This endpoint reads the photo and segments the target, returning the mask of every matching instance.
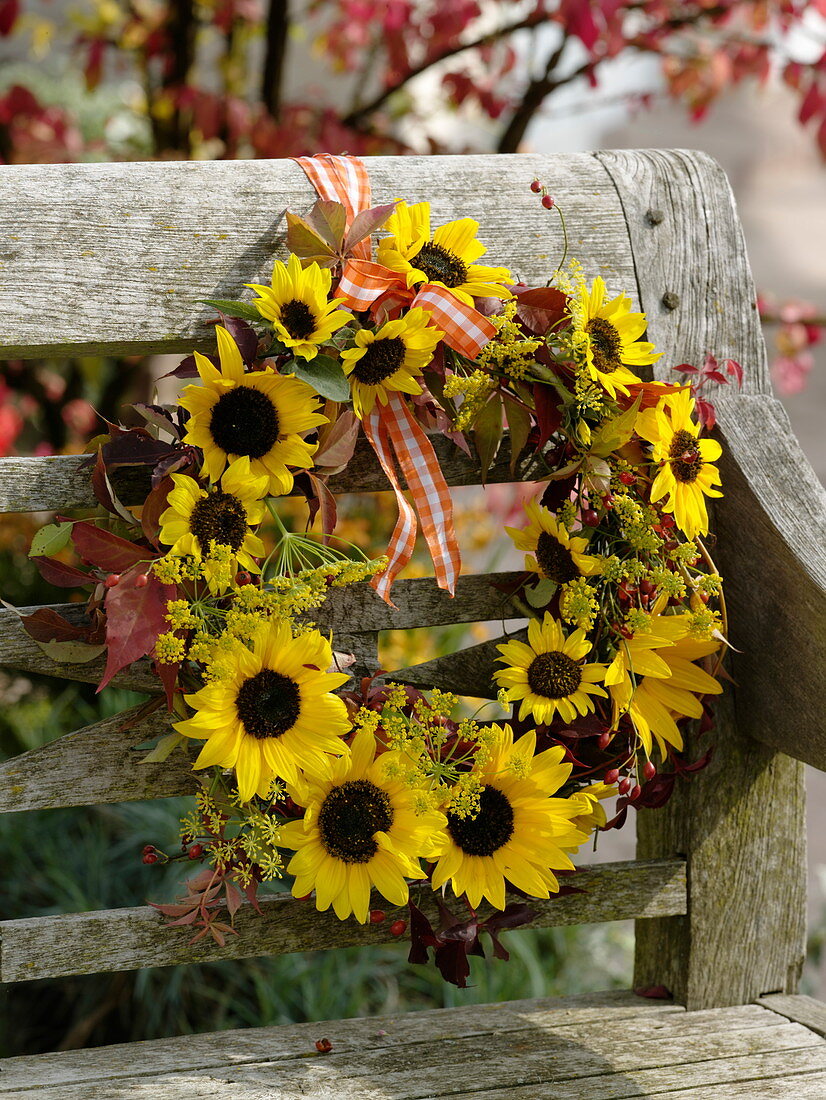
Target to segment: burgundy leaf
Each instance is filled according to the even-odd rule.
[[[233,338],[237,345],[244,363],[248,365],[253,365],[257,358],[258,352],[259,338],[256,332],[248,322],[242,319],[225,315],[219,311],[220,322]]]
[[[564,293],[554,287],[538,287],[514,290],[517,301],[517,316],[527,330],[533,334],[543,336],[558,326],[568,314],[568,298]]]
[[[386,222],[395,209],[397,201],[391,203],[378,206],[359,212],[353,220],[344,240],[342,251],[345,255],[349,253],[357,243],[373,234]]]
[[[144,503],[141,512],[141,524],[144,535],[153,545],[157,546],[160,529],[160,517],[166,509],[168,493],[173,489],[173,483],[170,477],[165,476],[158,485],[151,490]]]
[[[650,999],[665,1000],[673,999],[673,995],[669,989],[663,985],[656,985],[654,986],[634,988],[633,992],[638,996]]]
[[[56,559],[42,556],[37,556],[32,559],[36,564],[41,575],[47,582],[58,587],[70,588],[88,584],[94,579],[81,570],[74,566],[66,564]]]
[[[550,386],[543,383],[534,383],[533,392],[539,435],[536,450],[539,451],[557,430],[562,422],[562,414],[558,397],[555,390]]]
[[[168,602],[176,598],[177,592],[176,586],[162,584],[154,574],[146,574],[144,570],[134,568],[127,573],[123,573],[118,584],[107,590],[105,601],[107,620],[106,626],[107,662],[99,690],[107,684],[117,672],[139,659],[150,654],[155,646],[158,635],[167,631],[166,612]],[[147,583],[142,587],[137,587],[135,582],[139,576],[147,576]]]
[[[165,378],[174,377],[180,379],[194,378],[199,376],[194,355],[188,355],[172,370],[160,377]],[[206,356],[214,366],[219,367],[219,361],[217,356]]]
[[[346,466],[352,458],[360,429],[361,423],[352,410],[345,410],[338,418],[330,430],[323,439],[319,448],[314,457],[315,465],[319,467],[331,468],[337,471]]]
[[[28,615],[21,615],[20,620],[27,633],[35,640],[40,642],[81,640],[88,641],[90,633],[93,628],[92,624],[77,625],[70,623],[61,615],[52,608],[44,607]]]
[[[155,661],[153,663],[153,670],[158,677],[164,689],[165,698],[168,710],[173,711],[174,694],[181,663],[162,663]],[[181,637],[180,633],[176,631],[176,637]]]
[[[72,542],[79,556],[85,561],[107,572],[120,573],[141,562],[152,560],[156,555],[150,551],[98,527],[86,520],[75,523],[72,536]]]
[[[101,449],[107,470],[110,471],[122,465],[154,465],[178,450],[173,443],[155,439],[144,430],[136,428],[119,434],[109,442],[104,444]]]
[[[470,969],[467,944],[463,942],[452,942],[438,946],[435,952],[435,962],[444,980],[460,988],[466,988]]]

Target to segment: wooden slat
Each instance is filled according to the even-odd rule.
[[[363,1020],[347,1020],[187,1037],[187,1044],[173,1040],[9,1060],[4,1096],[28,1097],[33,1086],[46,1098],[109,1100],[129,1095],[207,1100],[230,1092],[240,1100],[356,1100],[430,1100],[449,1096],[456,1100],[531,1100],[552,1095],[555,1100],[616,1100],[663,1095],[695,1100],[711,1096],[754,1096],[816,1097],[807,1082],[821,1078],[826,1066],[826,1044],[798,1025],[777,1025],[771,1013],[751,1007],[687,1014],[663,1005],[635,1010],[605,998],[597,1016],[586,1009],[567,1011],[564,1002],[517,1002]],[[320,1057],[315,1050],[315,1039],[328,1037],[333,1052]]]
[[[392,941],[388,920],[382,924],[361,926],[352,921],[341,922],[331,911],[319,914],[309,905],[284,894],[262,904],[263,917],[244,906],[236,917],[237,936],[229,936],[225,948],[203,941],[189,945],[191,930],[165,928],[160,916],[149,907],[50,916],[0,922],[0,981],[18,981],[83,973],[122,970],[228,958],[242,958]],[[587,892],[530,903],[536,914],[535,928],[683,913],[686,907],[685,864],[679,860],[602,864],[584,870],[572,883]],[[429,892],[421,891],[421,905],[435,923],[439,918]]]
[[[241,161],[3,166],[0,170],[0,237],[2,241],[0,347],[3,357],[180,351],[208,346],[211,337],[205,322],[215,313],[198,302],[206,298],[237,298],[246,282],[268,282],[275,252],[284,258],[284,209],[305,214],[316,197],[302,170],[290,161]],[[619,200],[605,171],[591,154],[564,156],[377,157],[369,160],[374,202],[430,200],[434,225],[467,215],[481,222],[490,263],[517,266],[523,278],[544,283],[562,255],[560,220],[543,211],[528,186],[537,175],[546,181],[564,209],[572,237],[571,250],[591,273],[603,272],[612,288],[633,283],[633,264]]]
[[[638,815],[638,855],[648,858],[687,854],[691,869],[691,903],[688,917],[637,923],[635,986],[664,984],[692,1009],[742,1003],[771,990],[795,991],[805,951],[805,839],[803,767],[782,754],[758,745],[743,732],[741,721],[753,732],[761,714],[755,700],[777,693],[771,709],[783,731],[777,738],[792,746],[804,742],[799,729],[812,715],[800,689],[775,675],[775,661],[782,666],[799,653],[798,636],[811,628],[810,585],[782,585],[789,604],[781,608],[773,593],[773,558],[761,555],[760,530],[766,523],[759,496],[739,491],[733,466],[770,470],[770,464],[750,456],[770,453],[776,442],[781,454],[789,450],[781,440],[738,438],[740,408],[767,409],[761,396],[732,397],[723,391],[718,395],[720,418],[732,440],[733,457],[723,463],[725,497],[718,502],[719,563],[732,609],[733,631],[745,630],[751,652],[745,665],[736,653],[732,662],[736,684],[736,715],[729,697],[717,709],[714,761],[692,784],[678,785],[673,799],[664,808]],[[704,154],[669,151],[623,152],[599,153],[621,197],[636,264],[639,300],[649,319],[649,331],[664,355],[655,372],[669,378],[669,367],[685,362],[698,363],[706,351],[738,360],[746,371],[745,394],[770,394],[766,354],[755,306],[755,293],[731,193],[721,169]],[[799,530],[811,508],[804,491],[794,489],[795,472],[779,475],[790,500],[781,512],[784,532]],[[764,601],[769,607],[762,635],[751,631]],[[807,683],[814,672],[800,663],[795,678]],[[797,527],[787,516],[797,506],[803,519]],[[662,298],[676,294],[677,308],[668,309]],[[699,755],[711,740],[702,740],[696,750]],[[811,478],[803,472],[801,486],[811,485]]]
[[[140,763],[148,750],[136,751],[137,745],[171,732],[170,719],[165,707],[125,730],[121,728],[139,708],[97,722],[13,758],[0,762],[0,813],[37,809],[100,804],[195,793],[199,785],[191,767],[196,755],[191,750],[179,749],[164,763]]]
[[[87,454],[38,458],[14,457],[0,458],[0,513],[18,513],[48,511],[70,512],[97,508],[91,485]],[[362,436],[358,441],[353,457],[346,470],[329,478],[329,487],[334,494],[387,491],[390,485],[370,445]],[[475,457],[470,457],[444,436],[433,435],[431,439],[447,483],[454,487],[480,484],[479,464]],[[534,480],[542,477],[549,470],[543,456],[526,453],[512,473],[510,466],[511,454],[508,433],[504,434],[501,448],[491,465],[486,481],[491,484]],[[131,506],[141,504],[148,490],[145,476],[131,468],[115,471],[112,481],[123,502]],[[404,477],[400,475],[400,484],[406,485]]]
[[[821,1036],[826,1037],[826,1004],[809,996],[777,993],[764,996],[758,999],[759,1004],[795,1022],[802,1024]]]

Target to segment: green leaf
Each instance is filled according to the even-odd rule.
[[[321,396],[337,402],[349,401],[350,395],[350,387],[347,378],[338,362],[330,357],[319,353],[313,360],[296,359],[289,368],[297,377],[312,386]]]
[[[521,404],[504,395],[503,402],[510,436],[511,450],[510,470],[513,475],[515,471],[517,460],[524,449],[531,429],[531,417],[529,411]]]
[[[335,251],[318,231],[304,219],[288,211],[286,215],[287,227],[287,244],[290,251],[303,260],[313,258],[324,257],[335,262],[336,258]]]
[[[502,402],[498,394],[494,394],[483,409],[477,418],[474,425],[474,442],[480,461],[482,485],[485,484],[490,465],[495,457],[500,445],[503,433],[503,407]]]
[[[93,645],[80,641],[52,641],[46,642],[35,639],[36,643],[43,652],[57,663],[78,664],[87,663],[101,656],[106,651],[106,644]]]
[[[544,608],[551,600],[557,588],[557,583],[549,578],[541,578],[535,586],[525,588],[525,596],[528,603],[531,607],[538,608]]]
[[[153,749],[146,755],[140,759],[139,763],[145,763],[164,762],[170,755],[184,740],[184,736],[176,731],[174,731],[162,736]]]
[[[200,300],[202,304],[209,305],[227,316],[239,318],[248,321],[260,323],[263,319],[257,309],[253,304],[246,302],[240,302],[224,300],[208,300]]]
[[[63,522],[56,524],[50,524],[43,527],[33,537],[28,557],[52,557],[56,555],[68,545],[71,538],[73,526],[73,522]]]

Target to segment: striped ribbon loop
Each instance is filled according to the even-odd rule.
[[[401,393],[389,393],[386,405],[376,404],[370,415],[363,420],[365,432],[395,493],[399,514],[388,548],[389,565],[372,583],[379,595],[392,606],[389,594],[394,579],[411,558],[415,543],[418,515],[434,565],[436,582],[453,596],[460,567],[460,554],[455,534],[450,493],[431,442],[414,417]],[[395,313],[414,296],[397,273],[373,262],[369,237],[354,248],[353,257],[344,267],[337,295],[357,310],[373,307],[376,314]],[[371,185],[365,166],[358,158],[324,155],[296,158],[321,198],[344,204],[348,227],[358,212],[370,207]],[[472,358],[495,330],[486,335],[488,320],[459,301],[443,288],[427,285],[414,298],[435,317],[444,318],[451,330],[450,345]],[[395,468],[394,455],[408,485],[415,509],[405,497]],[[460,328],[467,327],[468,335],[462,339]],[[437,320],[440,329],[447,326]]]
[[[435,326],[443,330],[445,343],[468,358],[474,360],[496,332],[496,327],[490,320],[474,308],[461,301],[446,288],[426,282],[419,290],[411,304],[411,309],[420,306],[431,313]]]

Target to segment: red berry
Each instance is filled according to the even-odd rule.
[[[611,735],[609,731],[604,731],[600,736],[598,740],[598,748],[603,751],[607,748],[610,743],[611,739]]]
[[[583,524],[590,527],[596,527],[599,522],[599,515],[591,508],[583,510],[581,517]]]
[[[641,772],[646,780],[652,779],[656,774],[656,769],[651,761],[646,761]]]
[[[605,772],[604,779],[605,783],[610,786],[617,782],[619,775],[619,771],[616,767]]]
[[[155,850],[154,845],[150,844],[146,844],[142,849],[142,855],[146,855],[146,854]]]
[[[395,938],[403,935],[406,930],[407,924],[406,920],[396,919],[390,926],[390,932]]]
[[[636,479],[634,474],[629,471],[622,471],[619,476],[621,483],[629,487],[635,484]]]
[[[193,844],[188,851],[188,857],[193,860],[201,858],[204,850],[202,844]]]
[[[235,577],[235,582],[238,586],[242,586],[250,584],[252,579],[250,573],[246,571],[239,571]]]
[[[539,193],[542,189],[540,181],[538,179],[534,179],[530,185],[531,191],[535,193]]]
[[[372,910],[369,915],[370,923],[375,924],[382,923],[386,918],[386,913],[382,910]]]
[[[602,498],[602,503],[605,509],[611,509],[613,505],[614,500],[614,496],[610,493],[606,493]]]
[[[640,796],[642,792],[640,784],[635,784],[631,790],[629,796],[629,800],[632,802],[636,801]]]
[[[140,589],[146,587],[148,583],[148,576],[145,574],[140,574],[135,578],[134,585],[135,587]]]
[[[623,777],[618,786],[618,791],[620,795],[626,795],[629,790],[631,785],[629,777]]]
[[[327,1038],[323,1038],[315,1041],[315,1047],[319,1053],[330,1053],[333,1049],[331,1041]]]
[[[550,195],[544,194],[541,200],[541,203],[543,207],[549,210],[553,208],[555,204],[555,201]]]
[[[153,864],[157,862],[159,857],[157,853],[153,851],[144,853],[142,860],[144,864]]]
[[[105,587],[110,589],[114,587],[119,583],[120,579],[120,575],[112,573],[107,576],[104,582]]]

